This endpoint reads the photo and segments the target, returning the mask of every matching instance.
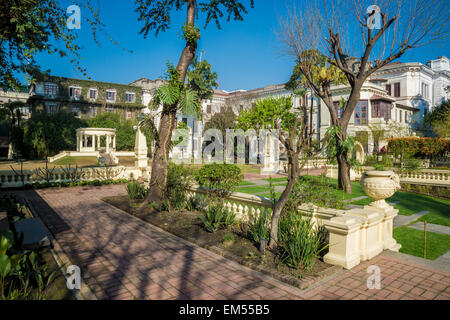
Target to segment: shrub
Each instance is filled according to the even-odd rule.
[[[279,228],[279,244],[278,244],[280,259],[290,267],[297,269],[300,267],[307,271],[311,271],[315,263],[315,259],[319,256],[320,252],[324,250],[323,243],[323,236],[314,228],[311,217],[305,217],[301,214],[297,212],[286,212],[280,217]]]
[[[372,166],[378,162],[377,157],[376,155],[367,155],[365,161],[365,165],[370,166]]]
[[[233,234],[229,233],[227,234],[225,234],[222,239],[223,242],[232,241],[234,241],[235,240]]]
[[[136,181],[132,181],[127,184],[127,191],[129,199],[136,200],[144,199],[147,193],[147,191],[144,186],[142,186]]]
[[[407,153],[413,156],[418,157],[430,157],[441,156],[450,151],[450,141],[446,140],[447,139],[422,137],[423,138],[415,137],[407,137],[405,138],[396,138],[388,139],[388,150],[398,155]]]
[[[386,167],[381,164],[378,163],[374,165],[374,169],[377,171],[386,171]]]
[[[261,239],[264,239],[269,240],[269,226],[268,228],[269,220],[269,215],[265,212],[260,212],[260,214],[259,215],[255,215],[253,222],[249,225],[248,232],[252,239],[257,243],[259,243]]]
[[[205,228],[209,232],[215,232],[219,229],[223,228],[227,228],[235,223],[235,214],[221,204],[219,203],[212,203],[202,210],[202,215],[197,215],[202,222]]]
[[[336,186],[335,182],[323,175],[319,176],[301,176],[296,183],[285,206],[287,211],[296,211],[299,204],[306,203],[312,203],[318,206],[323,207],[339,209],[343,209],[344,205],[342,199],[336,196]]]
[[[188,189],[192,186],[193,182],[192,174],[190,169],[181,165],[177,165],[170,162],[168,172],[166,189],[164,195],[164,201],[166,205],[168,211],[177,210],[181,210],[187,208],[192,209],[190,206],[195,204],[189,200],[188,193]]]
[[[241,170],[238,166],[231,164],[218,164],[214,163],[202,166],[195,176],[195,178],[199,185],[207,188],[209,194],[213,196],[213,197],[224,198],[230,194],[233,188],[239,184],[242,178]]]

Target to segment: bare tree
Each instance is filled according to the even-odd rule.
[[[448,25],[450,11],[445,0],[325,0],[314,1],[310,0],[298,10],[294,6],[284,18],[280,18],[280,27],[276,34],[283,45],[283,52],[295,58],[303,79],[314,92],[325,104],[330,114],[332,126],[336,127],[336,156],[339,166],[339,186],[351,194],[350,169],[347,148],[347,128],[352,115],[359,101],[361,89],[364,83],[373,73],[402,56],[407,51],[432,43],[448,39],[450,32]],[[341,114],[336,113],[330,88],[331,84],[342,80],[342,74],[351,90]],[[326,61],[320,61],[324,56]]]

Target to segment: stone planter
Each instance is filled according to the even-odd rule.
[[[371,170],[363,173],[361,179],[360,183],[364,192],[375,200],[369,205],[378,208],[389,208],[390,206],[386,203],[385,199],[391,197],[396,191],[400,190],[400,180],[399,176],[392,171],[379,171]]]

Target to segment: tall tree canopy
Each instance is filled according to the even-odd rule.
[[[186,10],[186,23],[181,26],[182,36],[185,41],[185,46],[182,51],[176,69],[170,70],[170,78],[169,85],[162,88],[156,96],[155,104],[161,103],[163,107],[153,157],[149,192],[143,207],[153,202],[161,202],[166,187],[169,162],[168,160],[173,130],[176,126],[176,115],[178,110],[187,111],[193,111],[198,104],[194,101],[199,98],[198,93],[185,87],[185,80],[188,69],[196,55],[200,31],[195,22],[201,12],[205,18],[204,28],[213,20],[220,29],[220,21],[225,15],[227,21],[234,20],[243,20],[243,15],[247,13],[245,2],[249,2],[252,8],[255,1],[221,0],[200,1],[192,0],[169,0],[165,1],[147,0],[136,0],[138,18],[144,25],[140,31],[146,38],[150,32],[154,31],[156,36],[161,32],[166,31],[171,25],[171,17],[175,11]]]
[[[7,90],[20,88],[20,75],[32,76],[39,72],[39,68],[35,59],[37,53],[44,52],[68,58],[75,68],[85,76],[87,76],[86,69],[82,67],[81,60],[80,47],[76,41],[78,37],[76,30],[67,29],[67,22],[66,7],[58,0],[0,0],[0,87]],[[92,5],[90,0],[74,1],[74,3],[84,10],[81,17],[92,30],[94,41],[99,44],[98,35],[100,31],[112,39],[106,32],[102,23],[99,18],[99,13]]]
[[[450,34],[449,25],[450,12],[447,1],[439,0],[378,0],[373,7],[373,0],[311,0],[303,4],[300,9],[294,8],[288,11],[287,17],[280,19],[279,39],[285,45],[285,52],[296,59],[299,71],[314,93],[323,100],[330,114],[337,151],[336,156],[339,166],[339,186],[351,194],[350,173],[350,165],[347,156],[347,127],[359,101],[361,89],[364,83],[373,73],[402,56],[406,51],[435,42],[447,40]],[[338,114],[334,106],[331,92],[316,82],[336,73],[332,69],[338,69],[345,77],[350,87],[350,92],[345,102],[342,114]],[[316,69],[321,56],[326,57],[327,69]],[[312,54],[304,54],[311,52],[320,52],[320,55]]]

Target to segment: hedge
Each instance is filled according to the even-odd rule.
[[[405,138],[394,138],[388,139],[388,152],[392,152],[396,154],[401,154],[406,153],[416,157],[421,157],[428,158],[432,157],[445,155],[445,153],[450,152],[450,141],[445,139],[438,138],[420,137],[407,137]]]

